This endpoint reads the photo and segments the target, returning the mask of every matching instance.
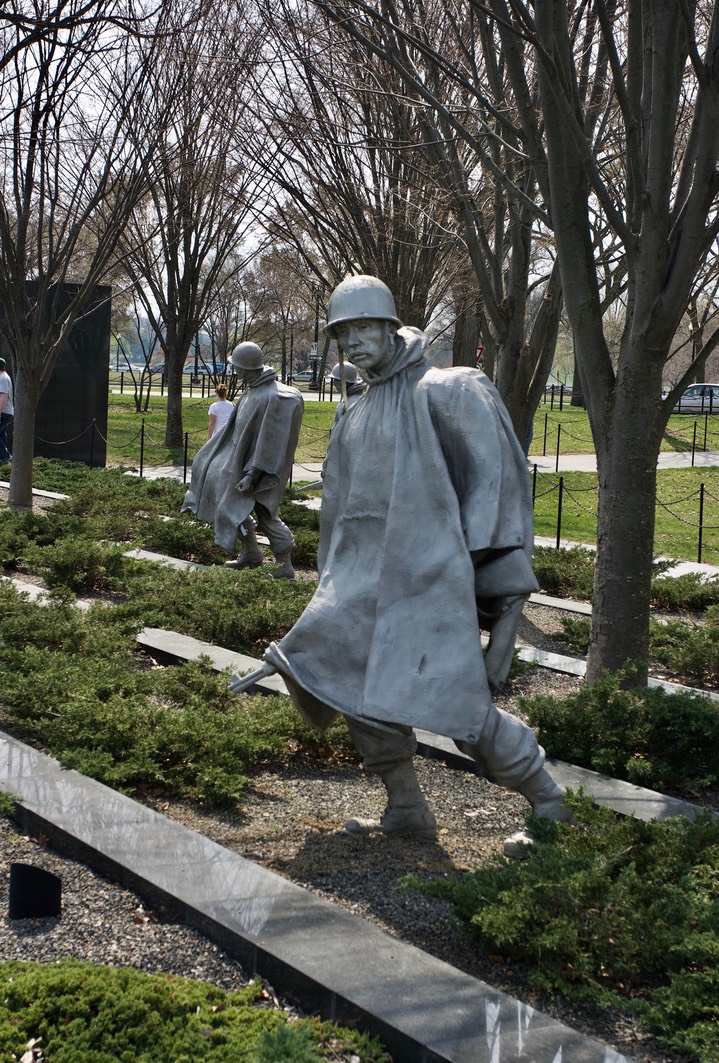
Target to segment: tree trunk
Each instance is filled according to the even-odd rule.
[[[477,350],[480,340],[480,322],[478,310],[478,297],[476,292],[468,291],[462,286],[456,286],[453,290],[453,297],[455,312],[455,328],[453,341],[452,366],[464,366],[474,368],[476,364]]]
[[[604,444],[598,451],[599,497],[596,564],[592,608],[592,633],[587,665],[587,682],[594,682],[604,674],[621,668],[629,661],[636,664],[638,671],[629,678],[628,685],[645,686],[648,670],[650,602],[653,565],[658,449],[664,419],[660,408],[648,398],[637,401],[636,390],[625,386],[616,388],[612,408],[605,421]],[[654,394],[650,384],[644,395]]]
[[[182,381],[182,373],[177,371],[177,368],[166,362],[165,369],[165,377],[167,401],[167,415],[165,437],[164,443],[167,448],[177,449],[183,446]]]
[[[572,387],[571,406],[585,408],[584,389],[582,379],[580,366],[575,353],[574,355]]]

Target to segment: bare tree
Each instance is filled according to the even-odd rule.
[[[719,26],[716,3],[655,4],[652,0],[600,1],[586,8],[563,0],[537,0],[532,11],[518,0],[491,0],[489,6],[505,32],[530,41],[535,50],[548,162],[552,221],[562,273],[567,311],[571,323],[598,460],[599,478],[598,546],[588,676],[591,680],[630,661],[639,662],[635,682],[646,680],[658,452],[667,420],[682,389],[703,363],[716,340],[716,327],[665,399],[661,399],[663,371],[698,274],[708,257],[716,257],[719,138]],[[592,219],[598,212],[621,247],[627,282],[625,317],[616,363],[612,359],[602,319],[600,248]],[[583,55],[570,44],[582,40],[593,62],[604,54],[615,102],[601,152],[586,135],[589,118],[582,91]]]
[[[126,313],[127,325],[125,336],[115,331],[118,356],[118,371],[127,372],[132,382],[135,411],[142,414],[148,410],[151,395],[152,377],[150,367],[157,348],[157,336],[148,329],[148,324],[135,295]],[[130,333],[136,349],[139,348],[142,358],[141,364],[130,357],[128,332]],[[115,316],[115,307],[112,314]]]
[[[384,0],[380,2],[315,0],[316,6],[368,55],[367,65],[389,64],[401,84],[404,102],[411,107],[426,170],[443,189],[452,213],[452,227],[472,267],[472,280],[462,268],[454,281],[460,349],[455,350],[455,363],[474,364],[478,332],[485,350],[485,366],[495,377],[520,438],[524,439],[552,364],[561,307],[561,284],[551,242],[546,202],[548,195],[546,162],[533,101],[536,91],[531,49],[515,50],[511,64],[523,75],[518,86],[509,77],[509,63],[490,19],[470,6],[435,0],[418,6],[409,0]],[[530,291],[540,282],[545,298],[529,302]]]
[[[142,119],[142,97],[153,61],[154,32],[162,32],[162,17],[144,23],[143,37],[134,36],[117,20],[135,19],[131,0],[123,4],[110,0],[70,0],[45,10],[37,24],[29,24],[20,1],[4,7],[0,21],[6,58],[0,69],[0,299],[3,309],[2,332],[12,354],[15,375],[16,409],[10,503],[16,509],[32,505],[32,466],[36,411],[58,355],[108,267],[132,206],[145,188],[152,151],[152,133]],[[129,126],[141,130],[142,151],[130,152],[126,134]]]
[[[430,171],[432,165],[423,150],[413,105],[404,98],[401,83],[390,65],[381,61],[367,63],[364,51],[309,4],[268,2],[262,4],[273,58],[258,91],[265,105],[260,115],[282,154],[282,164],[276,179],[287,196],[273,208],[272,228],[286,243],[293,242],[300,256],[304,256],[308,277],[328,289],[349,272],[369,272],[382,278],[393,289],[400,318],[408,324],[424,325],[439,297],[437,278],[456,241],[447,225],[449,214],[447,194]]]
[[[646,680],[657,455],[664,427],[679,393],[706,360],[718,337],[714,329],[665,401],[661,397],[662,373],[674,335],[706,259],[715,256],[717,231],[717,36],[715,2],[663,4],[647,0],[597,0],[592,5],[565,0],[471,0],[469,5],[444,5],[460,52],[445,48],[439,29],[443,24],[435,6],[390,0],[376,4],[315,0],[318,7],[374,55],[389,56],[406,84],[427,106],[427,142],[442,145],[448,180],[459,177],[454,189],[492,336],[502,336],[503,318],[526,299],[527,230],[530,217],[554,242],[599,462],[600,493],[597,568],[589,668],[590,679],[629,660],[640,662],[635,681]],[[513,262],[493,249],[481,220],[471,216],[472,173],[462,172],[451,154],[453,137],[475,146],[478,172],[491,173],[512,196],[507,207],[523,227],[503,229]],[[615,365],[601,324],[605,309],[624,291],[625,324]],[[444,79],[457,84],[474,103],[469,112],[446,104],[437,89]],[[510,283],[503,301],[483,297],[502,274]],[[501,386],[520,436],[523,417],[506,385]],[[498,142],[515,153],[511,167],[498,164]],[[510,107],[502,106],[496,73],[509,92]],[[521,362],[510,373],[512,381],[529,377]],[[475,38],[482,40],[482,64],[475,62]],[[509,352],[516,361],[516,328]],[[426,12],[435,18],[428,33]]]
[[[159,115],[169,113],[155,156],[156,175],[142,204],[137,207],[123,240],[124,262],[160,343],[164,357],[168,400],[165,445],[177,448],[182,447],[182,371],[198,330],[212,313],[222,291],[259,251],[264,235],[256,219],[272,184],[272,165],[265,155],[263,169],[258,160],[263,146],[258,143],[257,123],[251,120],[245,99],[251,69],[259,60],[261,34],[245,8],[220,0],[208,2],[198,23],[185,33],[181,24],[167,40],[152,75],[152,106]]]

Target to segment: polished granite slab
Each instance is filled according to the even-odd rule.
[[[235,674],[244,675],[258,670],[262,663],[259,659],[233,651],[172,631],[156,628],[144,628],[137,636],[137,643],[163,661],[168,659],[194,661],[204,657],[209,658],[213,672],[221,672],[228,668]],[[264,676],[255,683],[253,689],[262,693],[278,693],[287,694],[285,683],[278,674]]]
[[[61,769],[56,761],[6,735],[0,734],[0,788],[16,795],[21,806],[19,815],[27,828],[43,832],[49,842],[172,911],[236,956],[247,972],[267,978],[279,993],[296,997],[304,1007],[337,1022],[355,1021],[384,1040],[396,1063],[567,1063],[622,1063],[627,1058],[563,1025],[527,1004],[457,970],[192,831],[74,771]]]

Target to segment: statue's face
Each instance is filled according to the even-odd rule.
[[[361,370],[379,368],[392,352],[392,339],[396,331],[393,325],[387,321],[375,319],[355,319],[336,325],[336,335],[338,344],[346,354],[349,360]]]

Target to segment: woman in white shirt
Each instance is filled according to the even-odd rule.
[[[210,406],[208,412],[209,416],[208,439],[225,426],[234,407],[234,403],[227,399],[227,386],[224,384],[219,384],[216,388],[217,401]]]

